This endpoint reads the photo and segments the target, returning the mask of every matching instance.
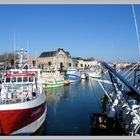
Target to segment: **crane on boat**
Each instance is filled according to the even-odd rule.
[[[104,73],[107,74],[113,89],[111,92],[106,90],[101,80],[97,80],[99,84],[105,93],[107,98],[108,98],[108,101],[106,105],[106,113],[108,118],[116,119],[124,130],[127,136],[128,135],[140,135],[140,91],[132,85],[114,69],[106,63],[105,62],[101,62],[102,70],[102,76]]]

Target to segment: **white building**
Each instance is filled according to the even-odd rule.
[[[98,65],[98,61],[93,58],[85,59],[83,59],[79,57],[75,58],[73,58],[74,63],[77,63],[77,65],[75,64],[78,68],[82,68],[93,67],[97,65]]]

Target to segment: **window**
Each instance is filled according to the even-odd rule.
[[[17,80],[17,82],[22,82],[22,77],[18,77]]]
[[[33,82],[33,77],[29,77],[29,82]]]
[[[49,60],[48,65],[49,66],[51,66],[51,62]]]
[[[10,82],[10,78],[6,78],[6,83],[9,83]]]
[[[69,63],[69,67],[71,67],[71,63]]]
[[[32,62],[33,66],[36,66],[36,61],[34,59]]]
[[[16,82],[16,77],[13,77],[12,80],[12,82]]]
[[[27,82],[28,78],[27,77],[23,77],[23,82]]]
[[[44,69],[44,65],[42,64],[41,68],[42,66],[42,69]]]

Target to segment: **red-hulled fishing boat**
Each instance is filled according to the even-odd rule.
[[[45,94],[43,90],[42,84],[40,80],[40,70],[38,69],[15,69],[11,70],[7,73],[3,74],[3,79],[1,84],[0,101],[0,133],[6,135],[18,134],[19,135],[26,134],[30,134],[36,132],[41,126],[45,120],[46,116],[47,109],[46,102],[46,98]]]

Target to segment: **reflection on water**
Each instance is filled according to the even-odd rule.
[[[86,135],[90,135],[90,117],[92,113],[98,113],[102,111],[101,106],[100,99],[103,94],[104,94],[98,83],[92,79],[88,79],[90,80],[83,80],[74,84],[70,84],[69,86],[57,87],[58,88],[48,89],[46,90],[47,102],[48,109],[47,112],[47,118],[44,125],[42,127],[36,134],[37,135]]]
[[[60,101],[66,98],[67,98],[66,92],[64,92],[64,88],[66,87],[59,87],[55,88],[49,89],[44,92],[46,92],[47,100],[47,104],[52,107],[54,113],[56,114],[57,108],[59,105]]]

